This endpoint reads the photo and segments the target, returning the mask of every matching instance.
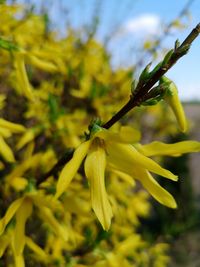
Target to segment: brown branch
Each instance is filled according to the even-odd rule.
[[[74,149],[70,148],[72,149],[68,149],[67,151],[49,171],[42,176],[39,177],[39,179],[37,179],[36,184],[38,185],[45,181],[48,177],[53,176],[55,176],[60,170],[64,164],[70,160],[71,160],[72,157],[74,152]]]
[[[125,105],[108,121],[101,127],[108,129],[114,124],[118,121],[133,108],[140,105],[144,100],[146,95],[149,91],[170,68],[183,56],[186,54],[189,48],[193,41],[197,38],[200,33],[200,22],[190,33],[179,47],[174,49],[173,53],[167,63],[160,66],[152,75],[150,79],[146,82],[139,82],[135,89],[135,93]],[[61,157],[53,168],[47,173],[40,177],[37,181],[37,186],[44,181],[50,176],[56,175],[61,168],[65,164],[72,158],[74,152],[73,148],[65,153],[65,155]]]
[[[187,12],[191,6],[196,0],[188,0],[188,1],[177,16],[176,18],[175,18],[169,23],[164,27],[163,34],[156,39],[154,40],[155,46],[152,48],[147,49],[145,52],[151,54],[155,52],[156,52],[157,49],[161,47],[162,42],[167,38],[170,33],[170,31],[173,26],[174,21],[176,20],[180,20]],[[134,64],[138,67],[141,67],[143,63],[144,55]]]
[[[147,83],[138,84],[138,85],[135,89],[135,91],[137,91],[136,95],[132,98],[132,96],[130,99],[111,119],[102,126],[103,127],[107,129],[108,129],[114,124],[118,121],[127,113],[136,106],[139,106],[143,100],[143,96],[151,89],[154,84],[158,82],[161,77],[185,54],[181,52],[185,46],[190,46],[195,39],[196,39],[200,32],[200,22],[191,32],[186,38],[180,46],[179,48],[175,49],[168,63],[163,66],[160,67],[152,76]]]

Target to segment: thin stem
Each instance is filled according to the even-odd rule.
[[[191,32],[177,49],[174,49],[174,51],[167,64],[161,65],[161,66],[151,77],[146,83],[138,83],[137,87],[135,89],[136,94],[132,97],[130,99],[109,121],[105,123],[102,127],[108,129],[114,124],[118,121],[133,108],[140,105],[143,101],[144,100],[146,95],[155,83],[157,83],[162,76],[183,56],[186,54],[189,48],[192,43],[198,36],[200,32],[200,22]],[[56,175],[61,168],[65,164],[72,158],[74,151],[74,149],[70,149],[72,150],[67,151],[64,156],[61,157],[53,168],[47,173],[40,177],[37,181],[37,185],[41,184],[44,181],[50,176]]]
[[[139,92],[135,95],[135,97],[130,99],[111,119],[102,126],[103,127],[107,129],[109,128],[118,121],[127,113],[133,108],[141,103],[143,99],[143,97],[152,87],[156,82],[158,82],[161,77],[185,54],[180,52],[186,45],[190,46],[195,39],[196,39],[200,32],[200,22],[191,32],[186,38],[183,42],[178,49],[174,50],[174,51],[169,61],[166,65],[160,67],[152,76],[147,83],[142,84],[140,88],[136,87],[135,91]]]
[[[49,171],[43,175],[38,178],[40,179],[37,179],[36,184],[37,185],[38,185],[45,181],[48,177],[53,176],[55,176],[64,164],[70,160],[71,160],[72,157],[74,152],[74,149],[68,149],[67,151]]]

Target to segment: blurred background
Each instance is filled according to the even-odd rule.
[[[84,39],[89,34],[93,36],[104,45],[111,56],[112,64],[114,68],[121,66],[137,66],[137,72],[153,59],[156,65],[155,54],[158,61],[160,55],[167,49],[173,46],[176,39],[182,41],[189,32],[199,21],[200,2],[197,0],[172,0],[161,2],[154,0],[126,0],[122,1],[112,0],[107,1],[101,0],[73,0],[75,1],[61,0],[54,1],[49,0],[45,1],[39,0],[18,0],[8,2],[22,3],[26,5],[28,10],[33,9],[37,12],[46,14],[49,20],[49,27],[57,32],[59,36],[67,35],[67,31],[70,27],[76,30]],[[168,73],[169,77],[174,80],[180,89],[180,96],[183,101],[195,101],[200,100],[200,80],[198,64],[200,60],[199,45],[200,41],[198,39],[193,45],[190,52],[190,56],[183,59]]]
[[[165,52],[173,47],[176,39],[182,41],[200,20],[200,0],[194,0],[159,1],[153,0],[126,0],[122,1],[112,0],[60,0],[54,1],[30,0],[6,1],[10,3],[23,3],[26,7],[27,16],[33,11],[43,15],[46,22],[46,27],[54,31],[58,39],[68,35],[72,29],[83,42],[88,38],[94,38],[104,46],[110,59],[113,69],[128,68],[132,71],[132,77],[137,78],[140,72],[146,64],[152,61],[154,66],[162,57]],[[181,266],[196,267],[200,266],[200,194],[200,183],[199,170],[200,154],[194,154],[172,159],[168,158],[163,161],[163,165],[174,173],[178,173],[181,178],[180,182],[170,187],[165,182],[160,183],[173,194],[177,200],[179,208],[174,211],[165,208],[152,200],[153,206],[151,215],[148,219],[144,219],[139,230],[147,239],[152,240],[159,239],[162,235],[171,245],[172,260],[171,267]],[[196,39],[187,56],[183,57],[167,74],[177,85],[180,97],[184,103],[186,114],[190,122],[190,132],[186,134],[178,134],[170,130],[164,137],[164,141],[173,142],[188,139],[200,140],[200,103],[200,77],[199,73],[200,51],[200,39]],[[143,112],[139,119],[137,112],[135,114],[135,119],[142,124],[143,142],[148,142],[159,136],[162,126],[155,126],[152,130],[152,120],[162,119],[166,111],[161,114]]]

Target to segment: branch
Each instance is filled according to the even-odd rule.
[[[191,32],[177,49],[174,49],[174,51],[171,57],[167,63],[167,64],[161,66],[152,76],[148,81],[147,83],[138,83],[137,87],[135,89],[136,93],[137,92],[133,98],[131,97],[129,101],[107,122],[101,127],[108,129],[114,124],[118,121],[127,113],[136,106],[139,106],[143,100],[144,95],[149,91],[156,82],[158,82],[161,77],[186,53],[182,53],[184,52],[184,47],[190,47],[192,43],[198,36],[200,32],[200,22]]]
[[[156,52],[157,49],[160,48],[161,44],[166,38],[170,33],[170,31],[173,26],[173,24],[175,20],[179,20],[186,14],[190,7],[196,0],[188,0],[188,1],[176,17],[169,23],[164,27],[163,34],[156,39],[155,38],[154,42],[156,45],[152,48],[146,50],[145,52],[151,54],[155,52]],[[134,64],[138,67],[141,67],[143,63],[144,55]]]
[[[140,105],[143,102],[153,85],[155,85],[164,74],[183,56],[187,53],[193,41],[197,38],[200,33],[200,22],[190,33],[179,47],[175,47],[173,52],[169,59],[166,63],[161,65],[155,72],[155,68],[150,74],[152,73],[151,78],[146,81],[139,81],[129,101],[112,117],[109,121],[102,125],[102,127],[108,129],[114,124],[118,121],[133,108]],[[73,157],[74,149],[69,149],[65,154],[65,155],[61,157],[53,168],[47,173],[40,177],[37,181],[37,185],[45,181],[48,177],[56,175],[61,168],[65,164]]]
[[[37,185],[38,185],[45,181],[48,177],[53,176],[55,176],[60,170],[65,163],[66,165],[66,162],[70,161],[73,155],[74,151],[74,149],[70,148],[72,149],[68,149],[67,151],[49,171],[43,175],[38,178],[40,179],[37,179],[36,184]]]

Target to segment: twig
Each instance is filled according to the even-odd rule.
[[[193,41],[197,38],[200,33],[200,22],[191,32],[186,38],[181,45],[177,48],[175,48],[169,60],[166,64],[160,66],[153,74],[150,79],[146,82],[142,83],[138,83],[138,84],[135,89],[135,93],[133,98],[132,96],[129,101],[107,122],[101,127],[108,129],[114,124],[118,121],[133,108],[140,105],[144,100],[146,95],[152,87],[152,86],[156,84],[163,75],[177,62],[180,58],[186,54]],[[57,174],[57,173],[62,167],[65,164],[72,158],[74,151],[74,149],[70,149],[72,150],[67,151],[64,156],[61,157],[53,168],[47,173],[40,177],[37,181],[37,185],[38,185],[44,181],[50,176]]]
[[[36,184],[38,185],[45,181],[48,177],[53,176],[55,176],[64,164],[69,161],[72,157],[74,152],[74,149],[70,148],[72,149],[68,149],[67,151],[49,171],[42,176],[39,177],[39,179],[37,179]]]
[[[200,32],[200,22],[191,32],[176,51],[175,49],[168,63],[164,66],[162,66],[154,73],[149,81],[141,86],[141,88],[136,87],[135,91],[139,92],[134,96],[136,97],[130,99],[125,106],[122,107],[109,121],[105,123],[102,127],[108,129],[119,120],[134,107],[139,105],[143,99],[143,97],[152,87],[156,82],[158,82],[161,77],[184,55],[185,54],[179,53],[186,45],[190,46],[195,39],[196,39]]]
[[[196,0],[188,0],[188,1],[182,9],[175,19],[174,19],[169,23],[166,25],[163,31],[163,34],[156,39],[154,40],[155,46],[152,48],[146,50],[145,52],[150,54],[156,52],[157,49],[161,47],[161,44],[166,38],[170,33],[170,31],[173,26],[174,21],[176,20],[180,20],[187,12],[191,6]],[[141,67],[143,63],[144,55],[134,64],[138,67]]]

